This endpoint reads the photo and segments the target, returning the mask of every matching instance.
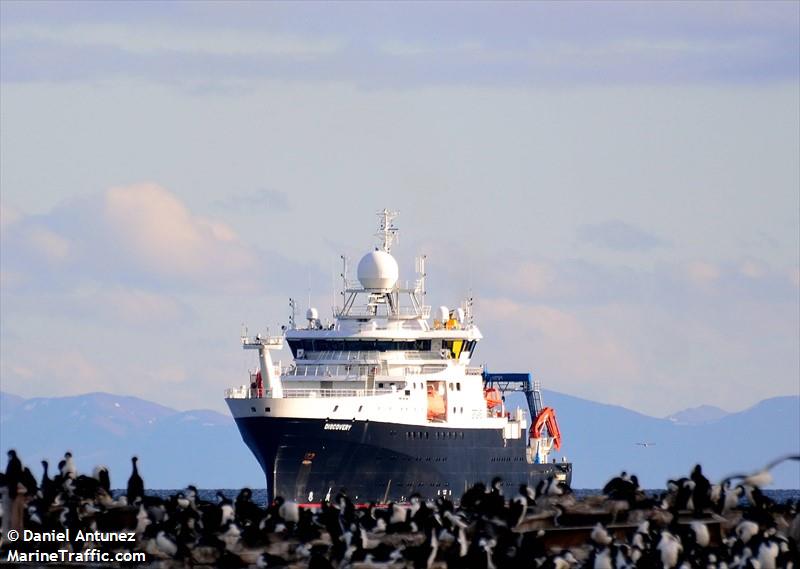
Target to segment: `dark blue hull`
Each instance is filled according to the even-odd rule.
[[[519,484],[534,486],[541,480],[562,475],[567,483],[571,482],[572,465],[568,463],[529,464],[526,459],[526,443],[524,439],[503,439],[501,430],[444,428],[361,421],[328,421],[324,420],[263,417],[239,417],[236,422],[244,440],[266,473],[268,497],[280,496],[300,502],[318,502],[343,490],[356,502],[406,501],[413,492],[430,499],[443,494],[457,501],[468,487],[477,482],[489,483],[494,477],[501,477],[508,495],[515,495]]]

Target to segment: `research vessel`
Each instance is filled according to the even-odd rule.
[[[544,407],[539,386],[529,373],[494,373],[470,364],[482,336],[474,320],[472,298],[468,298],[456,308],[440,307],[433,311],[425,303],[425,257],[416,258],[416,278],[410,283],[400,281],[398,264],[391,252],[396,236],[395,212],[385,210],[379,213],[378,245],[361,258],[357,266],[357,280],[350,280],[347,259],[343,257],[341,304],[333,309],[333,319],[323,323],[316,308],[307,308],[305,323],[296,323],[295,302],[290,299],[292,314],[279,335],[242,333],[241,346],[258,354],[258,367],[250,373],[247,384],[226,390],[225,397],[242,437],[265,472],[268,501],[278,496],[301,503],[317,503],[343,492],[357,502],[407,501],[414,493],[426,498],[441,496],[457,501],[466,489],[478,482],[488,484],[496,478],[514,494],[521,483],[533,487],[547,479],[571,483],[572,463],[551,457],[561,446],[561,435],[553,408]],[[506,394],[512,391],[524,392],[527,408],[506,406]],[[272,353],[283,348],[287,344],[293,358],[288,365],[273,359]]]

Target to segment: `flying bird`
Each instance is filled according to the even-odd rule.
[[[744,473],[731,475],[727,477],[722,481],[722,485],[732,480],[741,479],[744,486],[760,488],[772,483],[773,478],[770,472],[773,468],[788,460],[800,461],[800,455],[786,455],[770,462],[764,468],[753,473],[748,474]]]
[[[635,445],[644,447],[645,448],[651,446],[655,446],[655,443],[653,442],[636,442]]]

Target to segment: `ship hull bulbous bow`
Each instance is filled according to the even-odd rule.
[[[406,501],[414,492],[431,499],[443,495],[457,501],[466,489],[477,482],[489,483],[494,477],[500,477],[510,496],[514,494],[521,483],[534,487],[542,479],[555,478],[571,483],[572,464],[568,463],[531,464],[526,461],[525,439],[503,439],[503,430],[434,427],[369,421],[266,417],[236,417],[237,425],[245,442],[256,457],[266,475],[268,499],[279,496],[299,502],[318,502],[344,490],[351,499],[360,502]]]

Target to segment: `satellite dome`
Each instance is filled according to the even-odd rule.
[[[361,284],[365,289],[372,290],[380,290],[387,291],[392,289],[395,285],[399,276],[399,270],[397,262],[392,255],[383,251],[372,251],[364,256],[359,262],[357,269],[357,275]]]

